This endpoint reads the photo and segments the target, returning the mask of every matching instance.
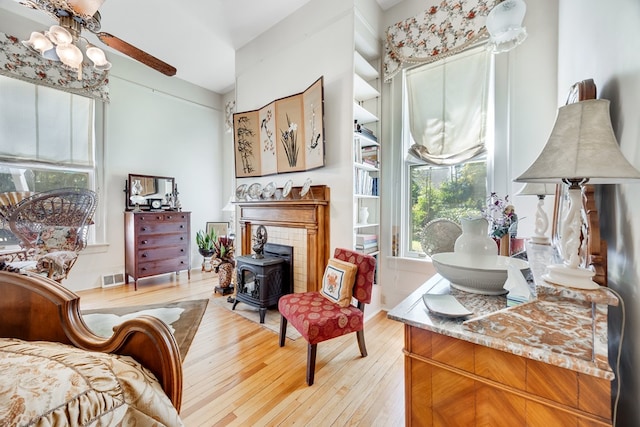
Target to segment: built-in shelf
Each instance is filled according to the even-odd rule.
[[[377,223],[365,223],[367,224],[356,223],[355,225],[354,223],[354,228],[358,229],[363,228],[372,227],[376,227],[380,225]]]
[[[376,141],[370,138],[364,133],[354,132],[354,139],[358,140],[360,144],[360,147],[379,146],[381,145]]]
[[[361,163],[355,162],[354,165],[355,168],[361,169],[372,172],[376,172],[380,170],[376,167],[366,163]]]
[[[379,73],[359,52],[355,51],[354,54],[354,61],[355,73],[361,77],[366,80],[373,80],[379,78]]]
[[[358,75],[354,73],[354,99],[359,102],[363,102],[380,96],[380,92]]]
[[[356,102],[354,102],[354,119],[360,124],[364,124],[376,122],[379,120],[377,116],[367,110]]]

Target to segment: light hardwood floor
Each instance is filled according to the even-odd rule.
[[[355,333],[318,344],[315,384],[309,388],[305,381],[307,342],[302,338],[287,341],[285,347],[279,347],[277,334],[210,302],[184,362],[184,384],[181,416],[186,426],[373,426],[404,426],[404,411],[403,324],[387,319],[385,312],[379,313],[365,324],[365,333],[368,355],[365,359],[360,356]],[[139,305],[206,298],[226,298],[212,292],[217,280],[214,274],[193,270],[189,281],[186,273],[166,275],[140,280],[136,292],[132,285],[76,292],[81,296],[81,309]]]

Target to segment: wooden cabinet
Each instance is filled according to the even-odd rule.
[[[125,212],[125,283],[129,283],[129,277],[134,278],[134,286],[137,291],[137,279],[156,275],[187,270],[190,280],[190,212],[175,212]]]
[[[611,426],[611,384],[608,380],[562,368],[422,329],[405,324],[405,393],[407,426],[469,426],[476,425],[499,426]]]

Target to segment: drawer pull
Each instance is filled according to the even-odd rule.
[[[181,224],[179,228],[182,229],[184,229],[184,225]]]
[[[148,244],[148,240],[143,240],[142,239],[141,244]]]
[[[174,218],[170,215],[167,215],[166,217],[167,219],[171,219]]]
[[[147,227],[142,227],[142,231],[147,231],[150,229]]]
[[[184,253],[185,251],[185,249],[183,248],[179,250],[181,251],[180,252]]]
[[[147,253],[143,253],[140,255],[144,258],[148,257]]]
[[[185,239],[184,236],[181,236],[180,239],[181,241]]]
[[[141,269],[142,271],[146,271],[148,269],[146,267],[142,267]]]

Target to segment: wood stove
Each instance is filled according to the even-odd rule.
[[[259,308],[260,323],[264,323],[266,311],[269,307],[276,306],[281,296],[292,292],[293,280],[293,247],[284,245],[267,243],[264,247],[264,258],[255,258],[251,255],[236,257],[237,281],[237,290],[232,310],[240,302]]]

